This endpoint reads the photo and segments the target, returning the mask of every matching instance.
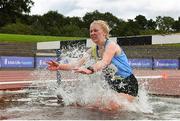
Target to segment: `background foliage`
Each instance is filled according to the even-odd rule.
[[[54,36],[85,37],[89,37],[89,24],[94,20],[101,19],[107,21],[110,26],[112,30],[110,31],[111,36],[121,36],[142,35],[163,34],[176,33],[180,32],[180,16],[177,21],[173,18],[168,16],[156,16],[156,20],[150,19],[148,20],[145,16],[141,15],[137,15],[134,19],[129,19],[126,21],[113,15],[113,14],[109,12],[101,13],[98,11],[89,12],[85,14],[82,18],[78,17],[66,17],[56,11],[50,11],[41,16],[37,15],[29,15],[32,6],[33,6],[34,2],[30,0],[0,0],[0,33],[26,34],[37,35],[49,35]]]

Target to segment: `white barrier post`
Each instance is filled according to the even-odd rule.
[[[57,60],[55,61],[59,62],[61,59],[61,50],[59,49],[54,50],[56,51],[56,54]],[[61,82],[61,74],[59,70],[57,70],[57,83],[60,84]]]

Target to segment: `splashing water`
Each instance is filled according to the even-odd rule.
[[[99,108],[109,108],[107,107],[109,103],[109,102],[113,102],[119,105],[123,105],[123,107],[126,107],[125,110],[133,111],[137,111],[145,113],[152,113],[152,107],[148,101],[148,97],[147,92],[143,87],[143,84],[139,89],[139,93],[135,100],[131,103],[127,101],[127,100],[120,96],[117,96],[117,92],[113,91],[105,80],[102,72],[94,73],[96,74],[90,75],[76,74],[72,72],[62,72],[69,76],[67,78],[72,78],[77,81],[70,81],[66,82],[64,81],[59,85],[56,83],[48,83],[43,85],[42,87],[42,83],[40,84],[41,86],[38,91],[38,92],[42,92],[37,95],[41,96],[47,93],[41,93],[47,91],[49,96],[50,95],[56,96],[59,95],[62,97],[63,101],[66,106],[68,105],[77,104],[83,106],[95,105],[98,103]],[[71,62],[75,60],[71,58],[73,56],[71,55],[78,57],[82,56],[82,53],[86,54],[84,49],[70,48],[71,52],[64,49],[63,51],[64,53],[60,63],[64,63],[65,61],[64,60]],[[40,80],[44,81],[50,79],[49,77],[51,72],[46,70],[39,70],[35,72],[34,71],[34,75],[38,75]],[[86,64],[92,64],[93,60],[89,60]],[[48,88],[41,88],[46,86]],[[70,76],[71,74],[74,76]],[[62,75],[62,79],[63,81],[63,77]],[[38,85],[37,82],[36,85]]]
[[[122,97],[118,96],[117,97],[117,92],[116,92],[111,89],[110,88],[108,84],[101,76],[102,75],[101,72],[98,73],[90,76],[84,75],[79,74],[79,77],[77,81],[76,82],[62,83],[58,88],[56,91],[57,96],[58,95],[61,95],[65,104],[65,105],[69,105],[78,103],[78,104],[83,106],[94,105],[98,103],[99,108],[110,108],[108,104],[112,101],[113,102],[119,105],[122,105],[127,108],[123,109],[124,110],[134,111],[138,111],[146,113],[152,113],[152,106],[149,105],[148,100],[148,96],[146,90],[142,88],[140,88],[138,97],[137,97],[133,103],[128,102],[127,100]],[[120,109],[121,111],[122,109],[122,108]]]

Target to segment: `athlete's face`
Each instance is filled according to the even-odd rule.
[[[105,39],[105,35],[106,35],[102,28],[99,24],[92,24],[90,27],[90,37],[93,41],[94,42],[96,43],[100,41]]]

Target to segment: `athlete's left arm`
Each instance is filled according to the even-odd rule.
[[[106,46],[105,51],[104,51],[102,60],[99,61],[93,65],[92,66],[92,67],[94,71],[95,72],[96,72],[105,68],[110,64],[113,57],[114,56],[118,53],[119,49],[119,47],[116,43],[112,42],[110,43]]]
[[[113,43],[110,43],[106,46],[105,51],[103,54],[103,56],[102,60],[99,61],[91,66],[87,68],[79,68],[75,70],[76,73],[89,74],[93,74],[93,73],[101,70],[105,68],[111,63],[113,56],[115,56],[118,52],[119,54],[121,50],[117,44],[112,42]]]

